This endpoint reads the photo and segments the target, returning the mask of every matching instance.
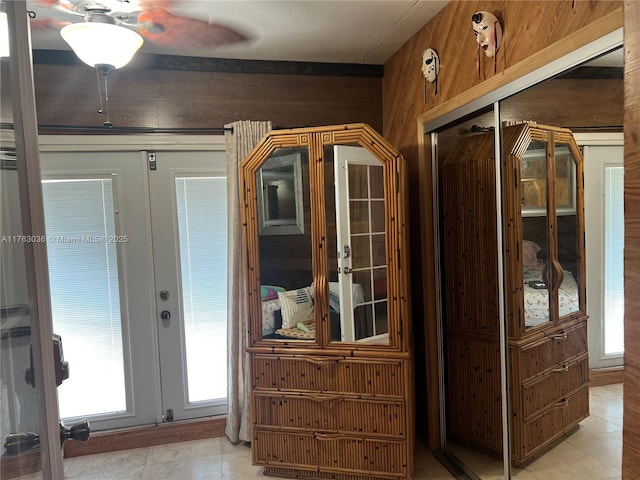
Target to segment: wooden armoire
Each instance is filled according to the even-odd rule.
[[[246,250],[251,395],[253,464],[264,466],[264,474],[300,478],[345,479],[406,479],[412,477],[414,440],[413,368],[409,306],[406,182],[405,164],[401,155],[365,123],[271,131],[241,164],[243,239]]]
[[[462,138],[446,158],[442,167],[442,234],[444,253],[443,321],[445,334],[448,433],[453,439],[499,455],[503,453],[500,372],[499,273],[504,275],[503,303],[507,342],[508,404],[512,464],[518,466],[527,463],[564,437],[589,415],[587,332],[585,280],[583,186],[583,159],[570,130],[529,122],[503,127],[500,172],[501,225],[503,248],[499,252],[498,241],[494,131]]]

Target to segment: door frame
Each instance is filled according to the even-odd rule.
[[[588,329],[590,369],[617,368],[622,367],[624,360],[624,353],[621,355],[616,355],[604,356],[604,323],[603,312],[599,311],[592,315],[588,323]],[[585,146],[612,147],[624,147],[624,136],[623,132],[586,132],[582,133],[573,133],[577,143],[581,148]],[[602,264],[603,258],[602,243],[599,244],[601,251],[596,253],[598,261]],[[620,158],[620,165],[624,167],[624,158]],[[591,276],[587,270],[587,284]],[[592,359],[592,353],[598,355],[597,359]],[[597,348],[592,348],[596,341],[599,344]],[[596,317],[600,319],[596,328]],[[597,328],[599,335],[594,334]],[[587,261],[587,269],[588,267],[591,262]],[[589,238],[589,232],[586,232],[587,238]],[[585,170],[587,160],[585,157]],[[589,308],[589,303],[587,300],[587,308]],[[604,222],[600,225],[604,228]],[[590,289],[587,285],[587,293]],[[585,221],[587,216],[585,213]]]
[[[37,121],[29,24],[26,7],[23,2],[5,2],[9,28],[8,33],[11,52],[9,57],[14,139],[17,158],[25,160],[18,163],[18,174],[20,193],[20,204],[24,236],[45,236],[45,229],[39,159]],[[37,398],[41,469],[44,480],[64,479],[60,433],[60,423],[56,390],[57,386],[53,362],[44,360],[53,358],[52,325],[46,244],[37,242],[26,242],[24,248],[30,303],[30,320],[35,384],[40,386]]]

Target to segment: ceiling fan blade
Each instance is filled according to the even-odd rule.
[[[138,16],[139,32],[144,38],[161,44],[183,48],[211,48],[249,40],[244,34],[222,25],[216,24],[211,24],[201,20],[182,17],[174,15],[165,10],[157,8],[143,11]]]
[[[40,31],[52,29],[58,30],[71,23],[72,22],[67,22],[57,21],[51,18],[36,18],[30,20],[30,27],[32,31]]]

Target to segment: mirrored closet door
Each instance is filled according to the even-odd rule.
[[[603,412],[600,406],[590,413],[589,374],[590,351],[587,342],[587,323],[603,323],[601,312],[587,307],[587,288],[599,282],[587,281],[588,264],[594,256],[585,241],[584,159],[574,133],[603,130],[622,131],[622,90],[621,65],[616,64],[617,53],[610,51],[622,42],[621,32],[588,46],[600,60],[582,63],[566,58],[566,70],[544,81],[527,80],[529,88],[513,87],[512,94],[486,98],[487,109],[469,113],[469,108],[460,108],[460,113],[425,125],[426,143],[432,145],[433,171],[437,177],[438,241],[440,248],[442,356],[442,416],[446,427],[444,452],[462,472],[480,478],[493,478],[543,469],[549,452],[576,449],[592,422],[590,418]],[[616,473],[616,460],[609,462],[595,456],[575,466],[574,476],[589,475],[594,471]],[[599,86],[608,90],[599,98],[589,94]],[[500,327],[506,331],[503,348],[500,343]],[[499,198],[484,189],[497,187]],[[508,415],[500,416],[500,406],[507,407]],[[498,373],[509,371],[503,379]]]

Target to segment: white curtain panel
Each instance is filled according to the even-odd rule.
[[[227,410],[226,435],[232,443],[244,442],[251,442],[249,357],[246,351],[248,343],[246,271],[243,261],[241,210],[241,193],[239,189],[239,166],[255,146],[272,128],[272,121],[238,121],[224,126],[232,131],[225,132],[227,167],[228,225],[228,307],[227,311],[228,351],[228,365]]]

